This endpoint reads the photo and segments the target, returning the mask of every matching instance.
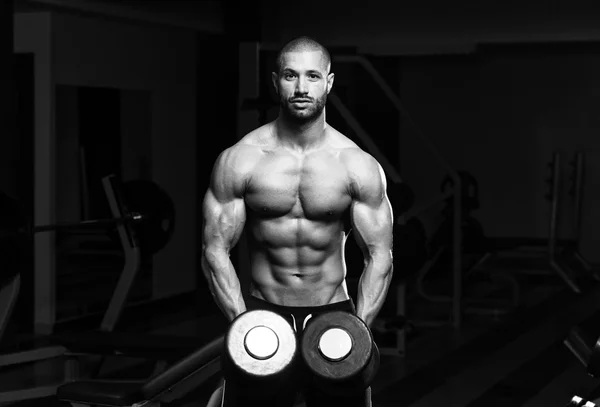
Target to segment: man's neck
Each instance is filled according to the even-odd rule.
[[[280,115],[275,122],[276,134],[277,138],[282,145],[296,151],[305,151],[320,145],[323,140],[326,128],[325,115],[321,114],[319,117],[312,121],[300,124],[291,122]]]

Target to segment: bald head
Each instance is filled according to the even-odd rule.
[[[310,37],[299,37],[285,44],[277,54],[275,72],[272,72],[272,81],[280,103],[280,118],[288,122],[297,124],[306,123],[324,118],[324,111],[328,95],[332,88],[335,76],[330,70],[330,55],[326,48]]]
[[[329,73],[331,65],[331,58],[327,49],[311,37],[301,36],[286,43],[278,52],[276,58],[276,68],[278,73],[281,74],[282,69],[285,62],[285,54],[295,52],[322,52],[323,69],[327,75]]]

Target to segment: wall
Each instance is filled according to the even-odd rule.
[[[75,222],[90,218],[88,213],[82,206],[81,198],[82,194],[81,181],[81,159],[79,147],[79,100],[76,86],[55,86],[54,114],[55,120],[55,132],[56,154],[55,170],[58,180],[55,191],[56,211],[55,218],[56,222]]]
[[[143,179],[152,179],[152,139],[148,136],[152,131],[152,106],[153,94],[151,90],[139,90],[57,85],[55,91],[56,171],[59,182],[56,187],[56,222],[76,222],[86,219],[110,216],[100,178],[110,173],[121,174],[122,180]],[[87,145],[91,142],[99,144],[104,150],[111,153],[111,159],[106,159],[99,150]],[[87,171],[85,178],[88,182],[84,185],[82,171],[84,165]],[[91,173],[93,169],[101,175]],[[98,213],[97,209],[107,209]],[[94,137],[99,133],[101,137]],[[107,104],[111,106],[101,107]]]
[[[520,171],[507,181],[517,185],[524,183],[518,179],[526,175],[528,181],[523,184],[530,187],[528,203],[522,216],[523,224],[528,224],[523,217],[528,216],[535,222],[537,231],[547,232],[547,205],[541,196],[548,191],[542,180],[548,175],[546,164],[554,150],[563,154],[563,220],[560,231],[565,237],[572,233],[572,202],[567,195],[569,169],[568,164],[576,150],[585,150],[587,163],[583,212],[582,252],[594,262],[600,261],[600,257],[596,248],[600,240],[600,233],[596,232],[600,219],[595,209],[600,203],[597,187],[600,180],[597,166],[600,150],[600,140],[597,136],[600,128],[596,113],[600,107],[600,84],[596,74],[600,67],[599,44],[581,44],[543,47],[520,47],[510,50],[501,48],[494,51],[489,51],[482,68],[482,92],[488,94],[484,101],[496,101],[495,105],[491,103],[482,103],[483,110],[482,119],[488,123],[506,123],[504,131],[500,132],[499,127],[485,126],[489,139],[499,139],[511,133],[516,147],[506,155]],[[492,153],[493,145],[488,144],[488,151]],[[508,201],[505,194],[503,205]],[[501,195],[497,190],[495,196]]]
[[[18,197],[17,187],[18,171],[19,166],[17,161],[18,159],[19,146],[17,134],[17,103],[15,103],[15,95],[17,91],[17,86],[18,80],[16,76],[17,62],[12,60],[14,45],[14,22],[12,17],[14,12],[13,6],[13,2],[2,2],[0,5],[0,52],[5,58],[10,57],[11,63],[5,64],[5,68],[3,74],[0,78],[0,88],[5,101],[2,111],[0,111],[0,125],[2,126],[4,135],[0,141],[0,189],[3,193],[14,197]]]
[[[477,2],[458,3],[435,0],[424,2],[399,2],[393,3],[382,0],[363,2],[356,0],[345,2],[344,7],[337,7],[334,2],[320,2],[317,13],[313,7],[301,8],[292,3],[264,0],[263,5],[262,38],[263,42],[278,42],[297,35],[312,35],[331,46],[358,46],[361,52],[388,54],[430,54],[468,51],[481,42],[509,42],[591,40],[600,38],[600,28],[597,24],[600,8],[592,2],[586,4],[574,3],[550,4],[542,1],[493,3]]]
[[[29,14],[16,14],[14,24],[14,52],[19,53],[34,53],[34,161],[36,165],[34,169],[34,201],[33,214],[35,224],[48,224],[54,221],[55,208],[54,201],[54,173],[52,165],[54,161],[53,112],[54,90],[52,74],[52,46],[51,15],[47,13],[33,13]],[[34,288],[35,308],[34,325],[37,332],[44,332],[47,326],[52,326],[54,319],[54,305],[55,301],[53,288],[54,265],[54,240],[52,234],[44,233],[35,235],[34,244],[34,267],[35,273]]]
[[[195,34],[191,31],[136,25],[96,18],[57,14],[53,14],[52,22],[54,41],[54,74],[56,84],[116,88],[128,90],[152,91],[151,132],[146,136],[151,139],[152,153],[152,179],[164,188],[174,200],[177,214],[176,231],[171,242],[155,256],[154,296],[158,298],[189,290],[195,283],[197,269],[195,259],[196,232],[195,227],[197,200],[195,193],[195,153],[196,133],[195,100]],[[172,278],[175,271],[178,278]]]
[[[600,240],[600,234],[596,232],[600,219],[593,209],[600,203],[596,187],[599,181],[596,165],[600,142],[597,136],[599,123],[594,112],[598,110],[598,82],[595,72],[600,66],[598,55],[599,45],[530,46],[516,47],[487,47],[471,56],[455,57],[403,58],[401,94],[412,115],[454,168],[469,170],[479,179],[482,208],[474,215],[483,222],[487,235],[545,237],[548,233],[549,204],[543,196],[549,191],[545,181],[549,174],[548,164],[555,150],[562,154],[562,206],[559,234],[566,239],[573,234],[573,200],[569,198],[569,163],[577,150],[585,150],[587,162],[581,243],[584,255],[594,262],[600,261],[595,248]],[[414,158],[426,156],[412,129],[407,128],[402,135],[401,163],[406,180],[415,187],[420,198],[433,197],[443,174],[439,165]]]
[[[388,75],[388,82],[401,81],[399,92],[403,104],[424,134],[433,141],[449,164],[456,168],[469,170],[476,174],[481,184],[482,209],[475,215],[483,222],[487,235],[545,237],[548,231],[548,204],[543,197],[547,190],[544,180],[548,176],[547,165],[554,150],[564,152],[564,160],[571,159],[576,149],[585,149],[587,153],[587,179],[583,212],[582,251],[591,261],[600,262],[600,254],[594,249],[600,242],[600,233],[595,233],[600,219],[592,210],[600,202],[595,187],[600,181],[596,175],[597,127],[595,118],[597,85],[594,72],[599,68],[593,51],[568,45],[574,41],[591,42],[600,40],[600,29],[596,23],[600,8],[593,5],[549,5],[541,2],[468,7],[440,1],[396,4],[377,0],[368,4],[352,1],[341,10],[323,2],[318,12],[268,0],[263,6],[280,17],[263,20],[263,41],[272,44],[299,35],[312,35],[330,47],[357,46],[359,53],[370,55],[397,55],[400,62],[398,76]],[[417,189],[418,204],[427,202],[437,194],[444,170],[419,140],[418,131],[404,119],[400,119],[402,125],[399,162],[402,176]],[[493,43],[565,43],[559,53],[547,48],[506,49],[494,48]],[[572,229],[572,206],[563,187],[561,235],[568,238]]]
[[[86,15],[103,16],[103,18],[118,19],[132,23],[150,24],[154,26],[164,26],[177,27],[216,33],[223,32],[224,27],[222,2],[215,0],[190,1],[186,0],[154,0],[150,1],[128,0],[28,0],[26,1],[15,1],[14,7],[16,12],[47,11],[53,10],[59,12],[73,12]]]
[[[447,166],[458,169],[471,171],[479,177],[480,173],[477,160],[483,156],[479,151],[488,143],[481,136],[479,108],[478,73],[477,58],[467,55],[454,55],[452,56],[434,56],[404,57],[400,58],[400,73],[401,81],[400,90],[401,100],[410,115],[401,117],[399,166],[403,180],[414,188],[417,199],[416,206],[424,205],[440,195],[440,185],[447,173]],[[434,216],[442,207],[437,204],[419,218],[426,222],[430,231],[436,227],[438,219]],[[423,135],[440,154],[442,161],[430,150],[428,144],[422,140]],[[490,192],[482,184],[481,188],[483,196]]]

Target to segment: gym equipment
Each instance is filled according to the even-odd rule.
[[[272,373],[285,365],[289,366],[286,360],[296,354],[296,337],[291,325],[284,319],[276,314],[266,311],[251,311],[238,316],[230,325],[226,334],[217,337],[148,380],[142,381],[116,380],[80,380],[64,384],[57,389],[56,396],[59,401],[70,403],[75,407],[100,405],[110,407],[141,406],[145,405],[159,407],[163,403],[167,405],[182,405],[191,401],[204,406],[220,383],[221,374],[234,370],[238,375],[240,365],[245,372],[254,372],[245,377],[262,377],[274,387]],[[254,355],[255,362],[250,362],[250,356],[247,349]],[[239,366],[231,366],[235,359]],[[264,388],[256,388],[257,393]],[[274,333],[277,337],[277,342],[274,341]]]
[[[577,270],[565,261],[567,256],[560,251],[562,243],[558,238],[558,234],[561,182],[561,153],[554,152],[549,166],[551,170],[550,184],[552,188],[550,195],[549,232],[548,239],[506,238],[491,238],[483,236],[476,222],[470,221],[462,229],[464,255],[468,255],[469,250],[473,250],[473,243],[484,242],[483,246],[475,247],[480,254],[474,264],[466,271],[465,276],[481,276],[480,271],[495,279],[501,279],[508,284],[509,292],[508,302],[500,308],[496,306],[490,311],[497,315],[500,310],[503,314],[518,305],[519,286],[514,277],[504,271],[503,261],[514,263],[540,261],[546,266],[541,270],[530,270],[531,266],[523,266],[518,272],[519,274],[552,275],[558,276],[571,291],[578,294],[582,292],[582,287],[589,283],[591,278],[599,278],[584,270]],[[430,295],[423,289],[423,279],[433,265],[437,263],[444,252],[444,247],[441,243],[448,241],[450,233],[451,225],[446,225],[445,230],[438,238],[438,244],[433,246],[433,259],[427,262],[419,274],[417,280],[418,293],[424,298],[435,302],[448,301],[448,297]],[[478,313],[485,310],[479,308]]]
[[[462,237],[461,248],[463,253],[476,254],[484,253],[487,250],[485,233],[481,224],[477,219],[470,215],[466,215],[462,217],[461,233]],[[452,217],[446,217],[437,229],[432,235],[429,241],[429,251],[434,252],[451,242],[454,225]]]
[[[580,326],[575,326],[570,331],[567,337],[564,341],[565,346],[569,349],[586,368],[589,375],[595,378],[600,378],[600,338],[594,338]]]
[[[468,214],[474,210],[478,210],[480,206],[479,195],[479,187],[477,179],[469,172],[464,170],[459,170],[457,173],[461,180],[461,203],[464,214]],[[440,191],[444,194],[448,193],[455,185],[454,180],[448,175],[443,178],[440,188]],[[447,208],[452,208],[453,203],[450,197],[447,200]]]
[[[569,267],[584,273],[589,273],[596,281],[600,281],[600,271],[594,268],[581,253],[580,248],[582,217],[583,191],[584,186],[585,156],[583,151],[577,151],[573,159],[570,163],[571,173],[570,177],[571,183],[568,196],[573,199],[573,229],[571,239],[564,244],[560,254],[565,260]]]
[[[360,318],[347,312],[337,311],[322,314],[310,319],[304,331],[301,342],[301,354],[308,367],[316,377],[315,384],[324,391],[332,395],[336,395],[364,391],[373,381],[379,367],[379,352],[368,327]]]
[[[123,201],[119,204],[124,208],[123,216],[116,218],[85,220],[78,222],[68,222],[45,225],[30,226],[31,221],[18,225],[4,224],[0,225],[0,238],[3,242],[21,236],[29,237],[36,233],[61,230],[95,228],[112,228],[120,224],[127,224],[134,228],[139,239],[140,246],[143,253],[153,254],[164,248],[173,234],[175,225],[175,214],[174,203],[165,191],[154,182],[146,180],[137,180],[124,183],[121,188]],[[4,214],[9,217],[14,215],[14,219],[18,219],[18,214]]]
[[[586,400],[578,396],[573,396],[572,400],[564,407],[596,407],[596,404],[588,400]]]
[[[600,378],[600,338],[596,338],[587,331],[581,326],[575,326],[570,331],[568,335],[564,340],[564,344],[585,367],[588,375],[596,379]],[[595,407],[598,402],[597,400],[590,401],[575,395],[567,406],[584,406]]]
[[[121,190],[123,198],[123,206],[127,209],[143,214],[141,219],[133,224],[142,252],[156,253],[165,247],[170,240],[174,232],[175,224],[175,210],[174,203],[167,193],[155,182],[148,180],[132,180],[124,183]]]
[[[557,152],[553,153],[552,170],[553,177],[552,188],[552,195],[548,245],[548,256],[550,260],[550,267],[568,286],[573,291],[578,294],[582,292],[582,287],[586,285],[587,276],[577,272],[568,266],[561,255],[559,249],[558,234],[559,212],[561,200],[560,201],[561,181],[561,154]]]
[[[415,283],[416,293],[422,298],[432,303],[447,304],[453,300],[448,294],[432,294],[426,289],[425,278],[438,277],[445,278],[446,273],[458,252],[449,249],[458,245],[461,257],[463,302],[462,313],[495,314],[507,312],[518,305],[518,285],[514,279],[488,273],[474,274],[473,272],[487,256],[487,240],[482,225],[471,213],[479,207],[479,185],[474,175],[466,171],[457,171],[460,180],[461,206],[456,208],[454,201],[448,197],[451,188],[456,188],[455,180],[447,176],[443,178],[440,187],[442,194],[441,201],[446,204],[440,213],[443,219],[436,229],[426,241],[428,257],[424,260],[420,268],[416,273]],[[449,321],[442,319],[420,319],[414,318],[410,320],[414,326],[433,327],[445,324]],[[509,286],[508,299],[500,298],[492,300],[491,294],[497,294],[497,284],[499,280],[505,280]],[[457,228],[455,222],[455,211],[460,213],[460,226]],[[456,241],[456,229],[460,231],[458,235],[460,240]]]
[[[125,264],[98,331],[56,334],[33,339],[44,341],[42,346],[34,344],[34,348],[25,350],[21,348],[15,352],[0,355],[0,367],[4,367],[37,361],[43,361],[58,358],[64,358],[65,381],[80,379],[79,363],[80,357],[92,355],[100,357],[90,370],[95,370],[94,376],[99,372],[106,357],[119,355],[154,361],[158,372],[163,369],[167,363],[171,363],[196,349],[198,339],[191,337],[178,337],[154,335],[145,335],[113,332],[127,301],[132,286],[140,270],[141,256],[136,230],[130,222],[118,222],[116,226],[125,257]],[[11,315],[19,294],[21,275],[21,270],[17,267],[9,270],[2,270],[3,275],[10,272],[11,278],[0,286],[0,305],[4,305],[0,311],[0,339]],[[111,212],[115,219],[124,219],[128,210],[124,207],[120,183],[113,174],[102,179]],[[10,402],[54,395],[61,382],[53,385],[15,390],[0,393],[0,402]],[[8,216],[13,223],[4,223],[13,229],[22,227],[23,221],[16,214],[14,218]],[[21,241],[28,236],[18,232],[15,239],[6,240],[0,248]],[[16,207],[16,202],[10,203],[4,195],[3,207]]]
[[[476,178],[468,171],[458,171],[461,182],[461,207],[457,208],[452,200],[444,198],[446,204],[440,213],[443,219],[435,231],[427,241],[429,255],[416,274],[415,283],[416,292],[421,298],[434,303],[445,304],[453,300],[448,294],[429,292],[425,284],[426,278],[444,277],[456,254],[455,250],[451,252],[448,248],[460,245],[462,271],[463,313],[495,316],[512,312],[519,304],[519,285],[515,278],[505,273],[487,270],[476,274],[481,265],[489,259],[489,242],[479,221],[470,213],[479,207],[479,186]],[[433,327],[448,323],[443,319],[420,319],[412,318],[411,322],[414,326]],[[456,184],[448,176],[442,180],[440,189],[444,196],[448,193],[448,189]],[[460,242],[455,241],[456,237],[455,212],[460,211]]]
[[[290,323],[281,316],[273,312],[264,310],[256,310],[244,312],[232,321],[225,337],[225,348],[222,366],[225,380],[243,383],[243,387],[253,389],[253,393],[259,398],[267,396],[280,389],[279,384],[290,375],[293,363],[296,359],[298,350],[296,335]]]
[[[488,253],[485,259],[477,266],[481,268],[491,260],[497,264],[506,259],[517,261],[522,260],[534,261],[539,260],[544,262],[544,268],[540,270],[520,271],[520,274],[529,273],[539,275],[557,275],[571,291],[579,295],[585,286],[589,284],[592,278],[599,279],[590,272],[575,268],[569,263],[561,250],[566,242],[559,240],[558,230],[561,201],[560,197],[561,185],[561,156],[560,152],[554,152],[550,163],[551,173],[550,182],[552,189],[548,197],[550,198],[549,229],[548,239],[508,238],[488,238]]]
[[[393,275],[395,278],[410,279],[422,266],[428,257],[427,236],[425,228],[422,223],[418,218],[412,217],[407,220],[403,220],[402,214],[410,209],[415,198],[412,188],[405,184],[400,184],[404,186],[398,191],[394,197],[406,203],[401,212],[397,213],[398,209],[394,207],[394,214],[397,220],[394,222],[393,233],[393,248],[394,262],[401,269],[401,273]],[[406,198],[398,198],[402,196]]]
[[[554,200],[558,198],[557,195],[558,190],[557,186],[557,182],[560,177],[560,166],[555,165],[555,159],[547,164],[547,168],[549,169],[549,175],[544,181],[548,189],[544,197],[548,202],[552,202]]]
[[[183,400],[187,397],[193,397],[194,401],[198,402],[204,399],[208,400],[210,393],[218,384],[221,361],[220,357],[224,344],[224,336],[219,336],[169,367],[164,371],[144,381],[112,380],[75,381],[70,383],[64,384],[57,389],[56,396],[60,402],[68,402],[74,406],[92,406],[97,405],[118,407],[144,405],[158,407],[163,403],[168,404]]]
[[[568,269],[561,265],[557,255],[558,222],[560,202],[559,197],[561,185],[560,177],[554,174],[560,174],[561,164],[560,154],[556,151],[553,156],[552,167],[553,180],[552,185],[552,195],[550,219],[549,247],[548,247],[551,269],[562,278],[575,293],[581,293],[581,285],[576,281],[576,277],[572,275]]]

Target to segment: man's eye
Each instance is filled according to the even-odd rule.
[[[290,74],[286,74],[285,77],[285,79],[290,79],[294,77],[294,75]]]

